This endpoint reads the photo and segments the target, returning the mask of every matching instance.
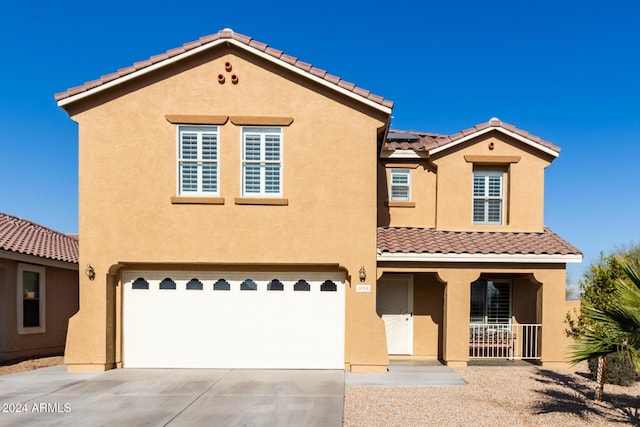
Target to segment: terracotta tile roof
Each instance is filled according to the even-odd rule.
[[[377,243],[378,251],[382,253],[448,254],[482,254],[535,255],[581,255],[581,252],[545,226],[544,232],[488,232],[466,231],[441,231],[430,228],[390,227],[378,227],[377,232]]]
[[[474,133],[482,131],[488,128],[500,128],[514,133],[559,153],[561,148],[553,144],[503,121],[493,118],[487,122],[479,124],[451,135],[446,135],[431,133],[412,131],[390,131],[386,142],[384,146],[384,150],[393,151],[398,149],[420,151],[428,151],[454,142]],[[403,139],[395,135],[413,135],[418,139],[413,141],[411,137]]]
[[[2,213],[0,213],[0,250],[9,251],[54,260],[72,263],[78,263],[78,239],[23,219]]]
[[[373,102],[389,108],[393,108],[393,102],[344,80],[310,64],[302,61],[295,57],[286,54],[265,44],[255,40],[248,36],[237,33],[230,29],[224,29],[214,34],[202,37],[198,40],[187,43],[180,47],[169,50],[162,54],[156,55],[110,74],[104,75],[97,79],[59,93],[55,94],[55,100],[59,101],[89,90],[148,67],[162,62],[189,51],[223,39],[232,39],[296,67],[308,73],[313,76],[321,78],[339,87],[352,92]]]

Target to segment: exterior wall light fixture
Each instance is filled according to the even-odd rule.
[[[85,273],[87,277],[91,280],[94,280],[96,274],[94,268],[89,264],[88,264],[85,270]]]
[[[361,266],[360,270],[359,268],[359,278],[361,282],[364,282],[366,279],[366,271],[364,266]]]

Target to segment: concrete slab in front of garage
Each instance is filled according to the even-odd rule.
[[[0,414],[0,425],[46,426],[51,424],[68,426],[79,425],[218,425],[341,426],[343,417],[344,383],[344,372],[339,370],[239,370],[195,369],[120,369],[97,373],[68,373],[63,365],[24,373],[0,376],[0,405],[8,406]]]

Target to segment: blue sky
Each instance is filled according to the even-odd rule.
[[[0,135],[0,211],[19,216],[63,232],[77,233],[77,127],[55,103],[54,94],[227,27],[263,42],[396,102],[391,126],[396,129],[454,133],[495,116],[563,147],[560,157],[546,171],[545,224],[585,252],[585,263],[568,267],[574,283],[591,260],[621,244],[640,243],[640,27],[636,21],[640,13],[640,4],[633,0],[605,2],[516,1],[384,2],[233,2],[185,1],[172,5],[155,2],[24,1],[5,4],[0,19],[1,60],[0,75],[0,119],[4,131]]]

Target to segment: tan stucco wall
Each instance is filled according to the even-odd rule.
[[[403,161],[395,161],[385,160],[382,164],[384,175],[379,183],[380,189],[378,203],[378,225],[386,226],[434,227],[436,223],[436,170],[427,160]],[[410,168],[411,200],[412,206],[387,206],[390,193],[390,172],[391,168]]]
[[[418,178],[430,187],[426,192],[428,204],[437,206],[435,227],[442,230],[511,231],[543,231],[544,170],[550,163],[552,158],[545,154],[498,132],[491,132],[434,155],[430,159],[437,168],[437,182],[428,178]],[[474,167],[490,168],[501,168],[506,171],[504,184],[505,196],[504,225],[474,225],[472,218],[472,188]],[[475,163],[464,158],[470,156],[501,159],[494,163]],[[420,224],[424,222],[416,209],[416,217],[407,217],[402,225]],[[518,162],[500,163],[504,158],[518,158]],[[416,200],[417,204],[426,202],[422,200]],[[488,148],[492,142],[493,149]]]
[[[213,264],[338,264],[355,278],[347,283],[346,366],[383,367],[387,362],[384,326],[375,313],[376,229],[376,186],[377,129],[385,125],[388,116],[326,90],[239,50],[218,49],[111,93],[68,110],[79,126],[79,230],[83,243],[80,249],[80,265],[93,264],[97,275],[94,281],[81,277],[80,311],[71,321],[65,361],[71,369],[102,369],[114,367],[120,360],[117,330],[119,307],[117,273],[107,286],[107,274],[117,263],[193,264],[204,268]],[[228,122],[219,127],[219,186],[224,205],[171,204],[170,198],[176,195],[176,126],[166,121],[165,114],[293,117],[293,124],[283,128],[283,197],[289,200],[287,206],[237,205],[233,200],[241,195],[241,127]],[[353,284],[361,265],[369,272],[366,283],[372,285],[372,294],[355,293]],[[228,61],[239,79],[238,85],[216,81]]]
[[[438,281],[435,275],[423,274],[418,274],[413,277],[414,289],[414,303],[413,330],[414,341],[413,350],[414,356],[435,359],[442,358],[442,350],[441,346],[443,329],[443,305],[444,285]]]
[[[68,320],[78,309],[78,271],[48,266],[45,266],[45,331],[41,333],[18,334],[17,321],[17,297],[18,261],[6,259],[0,259],[0,321],[2,321],[0,331],[0,361],[25,357],[60,354],[64,351]]]

